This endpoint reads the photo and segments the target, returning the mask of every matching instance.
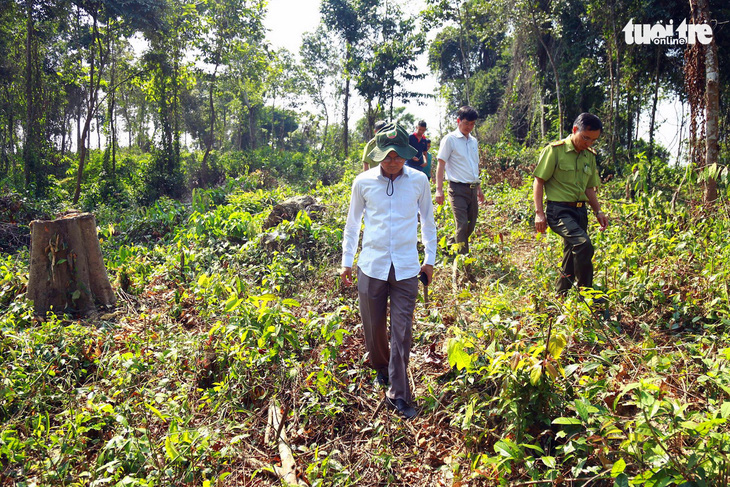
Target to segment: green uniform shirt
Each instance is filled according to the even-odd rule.
[[[570,135],[565,139],[552,143],[544,148],[539,157],[538,165],[532,175],[545,181],[544,187],[546,196],[548,201],[565,202],[588,201],[584,191],[589,187],[597,187],[600,183],[596,162],[595,153],[590,148],[578,153],[573,146]]]
[[[363,163],[367,162],[371,168],[375,167],[380,164],[372,160],[368,155],[376,145],[376,139],[372,138],[366,145],[363,152],[362,161]]]

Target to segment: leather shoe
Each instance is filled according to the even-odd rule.
[[[418,414],[415,408],[411,407],[407,402],[402,399],[396,399],[394,400],[386,396],[386,399],[389,407],[396,410],[406,419],[412,419]]]
[[[375,385],[381,387],[387,387],[389,384],[389,377],[387,372],[379,371],[378,370],[377,375],[375,381]]]

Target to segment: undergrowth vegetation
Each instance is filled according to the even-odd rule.
[[[341,240],[353,172],[323,183],[315,165],[286,167],[274,176],[285,179],[303,171],[302,185],[271,188],[265,179],[275,173],[250,170],[213,189],[195,189],[188,203],[163,198],[148,206],[119,211],[112,205],[96,206],[102,252],[120,301],[116,309],[90,320],[51,315],[38,320],[24,297],[28,276],[28,248],[0,254],[0,481],[13,485],[276,485],[280,438],[286,437],[296,460],[298,478],[309,485],[726,485],[730,476],[730,364],[728,286],[730,254],[727,198],[708,210],[696,204],[689,184],[673,210],[670,193],[637,191],[635,202],[609,196],[623,193],[624,181],[611,182],[601,195],[612,225],[603,233],[593,223],[597,292],[557,299],[553,290],[561,254],[559,237],[534,235],[530,183],[510,149],[486,164],[485,200],[469,258],[455,258],[451,251],[452,218],[449,207],[436,208],[440,251],[429,301],[418,301],[410,372],[420,416],[406,423],[388,411],[366,360],[355,290],[341,286],[338,276]],[[321,212],[299,214],[268,229],[264,224],[274,204],[306,191],[324,207]],[[283,425],[275,431],[269,416],[272,408],[282,413]],[[469,280],[461,270],[469,264],[476,279]],[[215,164],[242,166],[221,157]]]

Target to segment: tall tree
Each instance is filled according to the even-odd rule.
[[[343,70],[345,81],[343,96],[343,128],[342,137],[345,156],[349,155],[349,107],[351,84],[353,77],[357,76],[362,57],[361,42],[369,32],[372,24],[376,19],[375,12],[380,0],[322,0],[320,11],[324,25],[335,33],[343,43]]]
[[[99,26],[103,5],[100,1],[76,0],[75,6],[85,14],[79,16],[80,22],[77,26],[80,36],[89,40],[86,44],[87,56],[87,70],[88,74],[87,81],[86,97],[84,105],[86,115],[79,143],[79,161],[75,189],[73,197],[73,204],[77,204],[80,196],[84,170],[88,151],[87,142],[91,127],[91,122],[97,115],[97,106],[103,73],[106,66],[108,51],[103,41]]]
[[[394,100],[398,97],[404,99],[418,97],[420,94],[406,88],[415,80],[423,78],[424,74],[419,72],[415,60],[424,50],[424,36],[416,31],[416,19],[405,16],[399,5],[386,2],[378,7],[377,16],[381,21],[370,26],[366,44],[367,48],[363,51],[355,87],[359,94],[365,99],[367,106],[368,135],[372,137],[372,128],[378,113],[388,111],[388,118],[393,119]]]
[[[339,79],[337,75],[340,71],[332,51],[332,42],[326,30],[320,24],[314,33],[307,33],[303,35],[300,55],[302,59],[304,76],[304,87],[315,103],[323,111],[325,124],[322,134],[320,152],[324,151],[326,144],[330,120],[329,109],[329,100],[333,99],[338,88]]]
[[[37,34],[37,27],[38,23],[48,19],[50,6],[37,0],[26,0],[24,6],[26,34],[25,39],[25,75],[24,79],[25,123],[23,127],[23,154],[25,181],[26,189],[34,188],[37,195],[44,191],[45,171],[43,167],[44,138],[43,88],[43,76],[41,67],[43,63],[41,56],[42,47],[40,38]]]
[[[208,86],[208,98],[206,106],[208,113],[208,129],[203,138],[203,144],[205,148],[201,165],[201,182],[207,185],[209,174],[208,159],[216,138],[216,127],[217,119],[215,97],[219,70],[230,64],[231,58],[239,47],[264,36],[263,20],[265,5],[262,0],[219,0],[204,3],[204,11],[201,35],[197,36],[195,44],[202,53],[202,58],[207,68],[204,73]]]
[[[151,200],[160,195],[180,196],[184,188],[180,160],[182,116],[181,93],[192,85],[192,60],[185,58],[194,38],[199,35],[201,26],[201,16],[196,3],[174,2],[168,4],[162,16],[162,28],[145,32],[150,44],[150,49],[145,53],[144,60],[150,79],[145,85],[146,96],[151,100],[156,109],[156,145],[152,167],[148,173],[144,199]]]
[[[686,51],[686,63],[685,74],[691,110],[691,142],[693,159],[697,162],[699,167],[705,169],[703,180],[704,189],[703,194],[703,202],[708,205],[717,199],[717,181],[711,169],[718,163],[719,115],[720,100],[719,95],[719,78],[717,45],[713,37],[710,43],[698,42],[694,43]],[[710,16],[709,4],[707,0],[690,0],[692,24],[699,26],[709,26]],[[704,148],[700,144],[704,138]]]

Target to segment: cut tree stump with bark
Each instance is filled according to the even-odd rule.
[[[95,314],[97,310],[96,305],[111,306],[116,303],[116,296],[110,284],[104,264],[97,232],[95,217],[89,213],[72,213],[54,220],[36,220],[31,223],[31,246],[30,269],[27,297],[34,302],[34,310],[37,315],[42,315],[51,310],[59,314],[66,312],[84,315]]]

